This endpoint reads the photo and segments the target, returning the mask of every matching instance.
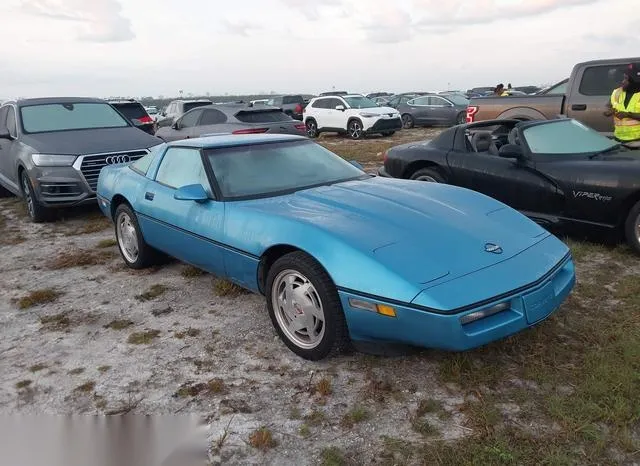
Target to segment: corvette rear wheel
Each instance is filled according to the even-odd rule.
[[[411,175],[410,179],[413,180],[430,182],[439,183],[445,183],[445,180],[440,173],[433,169],[428,168],[424,168],[418,170]]]
[[[636,253],[640,254],[640,201],[634,205],[627,218],[625,225],[625,233],[626,239],[629,245]]]
[[[278,259],[269,270],[266,285],[267,306],[271,320],[279,336],[288,348],[301,357],[310,360],[320,360],[334,353],[338,353],[349,346],[350,340],[345,318],[335,285],[321,265],[308,254],[301,252],[293,252]]]
[[[117,208],[114,216],[116,240],[122,257],[126,265],[133,269],[142,269],[150,266],[157,262],[158,258],[158,253],[146,243],[143,237],[135,214],[131,208],[126,204],[120,204]]]

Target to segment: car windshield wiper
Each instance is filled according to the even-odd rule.
[[[622,146],[623,145],[618,143],[604,150],[591,155],[589,158],[592,159],[599,156],[615,151],[621,148]]]

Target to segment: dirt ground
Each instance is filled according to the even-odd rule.
[[[522,362],[513,349],[516,345],[533,345],[564,331],[568,318],[583,309],[575,300],[563,307],[564,318],[541,324],[543,328],[492,346],[491,350],[472,352],[469,357],[424,351],[384,357],[353,353],[317,363],[302,360],[289,351],[275,335],[262,297],[245,293],[177,261],[139,273],[125,268],[115,245],[112,227],[94,208],[68,213],[53,224],[29,224],[20,203],[11,198],[0,200],[0,374],[0,411],[4,414],[54,413],[59,414],[199,414],[209,423],[208,446],[215,461],[227,464],[460,464],[447,445],[457,446],[474,437],[487,439],[479,449],[485,464],[536,464],[529,461],[501,461],[500,439],[485,437],[486,426],[526,425],[527,434],[554,425],[554,418],[523,416],[531,407],[524,398],[509,395],[492,403],[492,420],[475,409],[506,386],[525,394],[542,386],[535,375],[518,372]],[[358,159],[375,168],[385,147],[435,134],[435,130],[417,130],[390,137],[357,142],[326,135],[319,141],[345,156],[367,152]],[[580,257],[578,273],[582,279],[603,263],[637,268],[637,260],[627,251],[596,250]],[[490,367],[497,378],[468,385]],[[620,446],[611,458],[635,458]],[[520,457],[513,450],[507,460]],[[568,352],[576,349],[563,340]]]

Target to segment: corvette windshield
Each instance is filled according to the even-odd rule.
[[[356,109],[373,108],[378,106],[373,100],[365,97],[359,96],[353,97],[342,97],[348,104],[351,108]]]
[[[548,123],[537,125],[524,129],[523,136],[533,154],[559,155],[576,154],[587,154],[596,153],[608,150],[616,146],[617,142],[604,136],[576,120],[567,119],[553,121]]]
[[[368,177],[364,172],[323,147],[311,141],[292,141],[294,142],[271,143],[210,150],[207,154],[222,194],[228,198],[240,198],[266,195],[298,190],[316,186]]]

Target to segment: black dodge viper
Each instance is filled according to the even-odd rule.
[[[584,231],[594,229],[622,235],[633,249],[640,254],[640,150],[633,150],[617,143],[575,120],[566,118],[544,121],[498,120],[459,125],[448,129],[432,140],[410,143],[391,148],[384,155],[384,166],[377,171],[380,176],[453,184],[480,192],[508,204],[547,228]]]

